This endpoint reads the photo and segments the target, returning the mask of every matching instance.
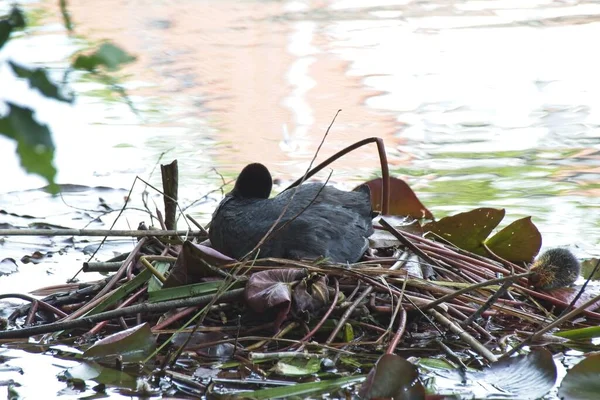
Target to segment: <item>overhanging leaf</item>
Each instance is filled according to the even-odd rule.
[[[396,400],[418,400],[425,399],[425,390],[418,378],[419,376],[417,368],[405,359],[399,356],[391,354],[384,354],[377,362],[369,374],[359,391],[360,397],[364,399],[383,398],[392,398]]]
[[[429,219],[433,219],[432,213],[423,205],[409,185],[401,179],[390,177],[390,196],[389,215],[408,216],[418,219],[424,218]],[[382,178],[377,178],[365,183],[370,189],[372,206],[374,210],[382,210],[382,190],[383,184]]]
[[[501,221],[505,214],[505,209],[481,208],[446,217],[440,220],[426,224],[423,228],[424,231],[429,231],[438,235],[460,248],[469,251],[482,255],[486,254],[482,244],[492,231]]]
[[[56,170],[53,164],[54,152],[54,145],[52,140],[50,131],[46,125],[38,123],[33,117],[33,110],[21,107],[7,101],[7,105],[9,110],[8,114],[0,119],[0,133],[17,141],[17,152],[20,158],[22,167],[28,172],[36,174],[41,176],[47,180],[49,184],[48,188],[51,193],[58,193],[58,187],[55,183]]]
[[[600,381],[598,378],[600,375],[600,354],[594,354],[587,357],[569,370],[566,375],[561,384],[558,393],[561,398],[572,400],[580,400],[597,399],[600,392]]]
[[[7,20],[0,20],[0,49],[2,49],[3,45],[7,42],[9,37],[12,30],[12,26],[10,22]]]
[[[79,55],[73,63],[73,67],[77,69],[82,69],[90,71],[95,71],[100,67],[104,67],[110,71],[118,69],[122,64],[129,63],[137,59],[112,43],[103,43],[95,52],[89,55]]]
[[[53,98],[60,101],[72,103],[74,97],[66,97],[62,95],[59,88],[49,80],[45,70],[41,68],[31,69],[19,65],[11,61],[8,62],[15,74],[19,77],[27,80],[31,88],[39,90],[44,95],[47,97]]]
[[[532,262],[535,257],[538,253],[541,247],[542,239],[540,232],[531,220],[531,217],[526,217],[515,221],[508,225],[485,242],[486,244],[495,254],[504,259],[513,262]]]

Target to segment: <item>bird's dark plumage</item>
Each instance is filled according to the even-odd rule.
[[[354,191],[348,192],[318,183],[308,183],[285,191],[271,199],[268,199],[272,184],[270,172],[262,164],[254,163],[245,167],[240,174],[233,189],[223,200],[214,212],[209,232],[209,238],[214,248],[227,255],[240,260],[254,248],[275,222],[288,203],[288,208],[271,235],[260,248],[259,258],[273,257],[293,259],[313,259],[323,256],[334,262],[357,262],[368,248],[368,238],[373,232],[369,186],[363,185]]]

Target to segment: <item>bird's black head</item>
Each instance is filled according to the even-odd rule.
[[[246,198],[259,198],[266,199],[269,197],[272,187],[272,178],[267,168],[263,165],[259,163],[253,163],[248,165],[242,170],[237,179],[234,188],[230,194],[235,197]]]

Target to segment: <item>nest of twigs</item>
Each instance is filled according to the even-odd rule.
[[[317,351],[334,358],[343,354],[359,354],[375,361],[382,352],[404,356],[460,352],[478,354],[470,360],[481,366],[496,361],[499,355],[512,353],[525,344],[532,343],[553,327],[568,321],[577,326],[598,324],[600,314],[586,309],[590,303],[577,307],[547,293],[528,288],[526,266],[469,253],[441,240],[432,240],[391,224],[383,216],[376,224],[376,230],[391,235],[381,247],[376,240],[362,262],[352,265],[334,265],[322,260],[308,262],[276,259],[247,259],[240,262],[228,258],[201,244],[205,231],[193,232],[196,238],[184,241],[159,231],[148,231],[131,252],[104,263],[86,263],[86,270],[111,272],[105,280],[38,290],[35,294],[47,296],[40,300],[22,296],[31,302],[17,309],[9,318],[9,323],[21,328],[0,332],[0,339],[21,338],[44,334],[55,339],[68,337],[83,340],[120,331],[145,323],[163,346],[148,357],[164,368],[171,366],[184,354],[203,363],[236,359],[249,366],[263,353]],[[586,316],[573,323],[575,314]]]

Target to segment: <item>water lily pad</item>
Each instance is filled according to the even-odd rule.
[[[136,378],[133,376],[125,372],[111,368],[105,367],[95,362],[85,362],[68,369],[65,373],[65,377],[70,380],[79,379],[84,380],[92,380],[98,383],[121,388],[127,388],[134,389],[136,386]]]
[[[474,210],[457,214],[453,216],[449,216],[437,221],[426,224],[423,228],[424,231],[429,231],[438,235],[460,248],[469,251],[482,255],[486,254],[482,244],[497,225],[501,222],[505,214],[505,209],[479,208]]]
[[[111,361],[120,356],[124,363],[131,362],[140,361],[146,358],[149,354],[155,350],[155,338],[151,331],[150,326],[145,323],[108,336],[103,339],[98,341],[84,352],[83,357],[86,359]]]
[[[556,382],[557,374],[557,370],[552,355],[548,350],[541,349],[535,349],[526,355],[521,355],[502,360],[491,364],[490,368],[474,375],[474,379],[487,383],[507,392],[517,399],[537,399],[542,397],[550,391]],[[511,398],[507,396],[504,398]]]
[[[539,231],[531,220],[531,217],[527,217],[515,221],[508,225],[485,242],[486,244],[495,254],[504,259],[513,262],[532,262],[534,258],[538,253],[541,247],[542,241],[542,237]]]
[[[572,400],[585,400],[598,398],[600,391],[600,379],[597,378],[600,376],[600,354],[594,354],[587,357],[570,369],[567,373],[560,386],[558,393],[561,398]]]
[[[433,219],[432,213],[423,205],[409,185],[401,179],[390,177],[390,194],[389,215],[408,216],[418,219],[424,218],[427,219]],[[364,183],[370,188],[372,206],[374,210],[382,210],[382,192],[383,182],[381,177]]]
[[[416,400],[425,399],[425,390],[419,379],[419,375],[416,366],[399,356],[391,354],[386,354],[381,357],[370,372],[366,380],[361,387],[359,393],[360,397],[364,399],[383,398],[393,398],[396,400]]]

